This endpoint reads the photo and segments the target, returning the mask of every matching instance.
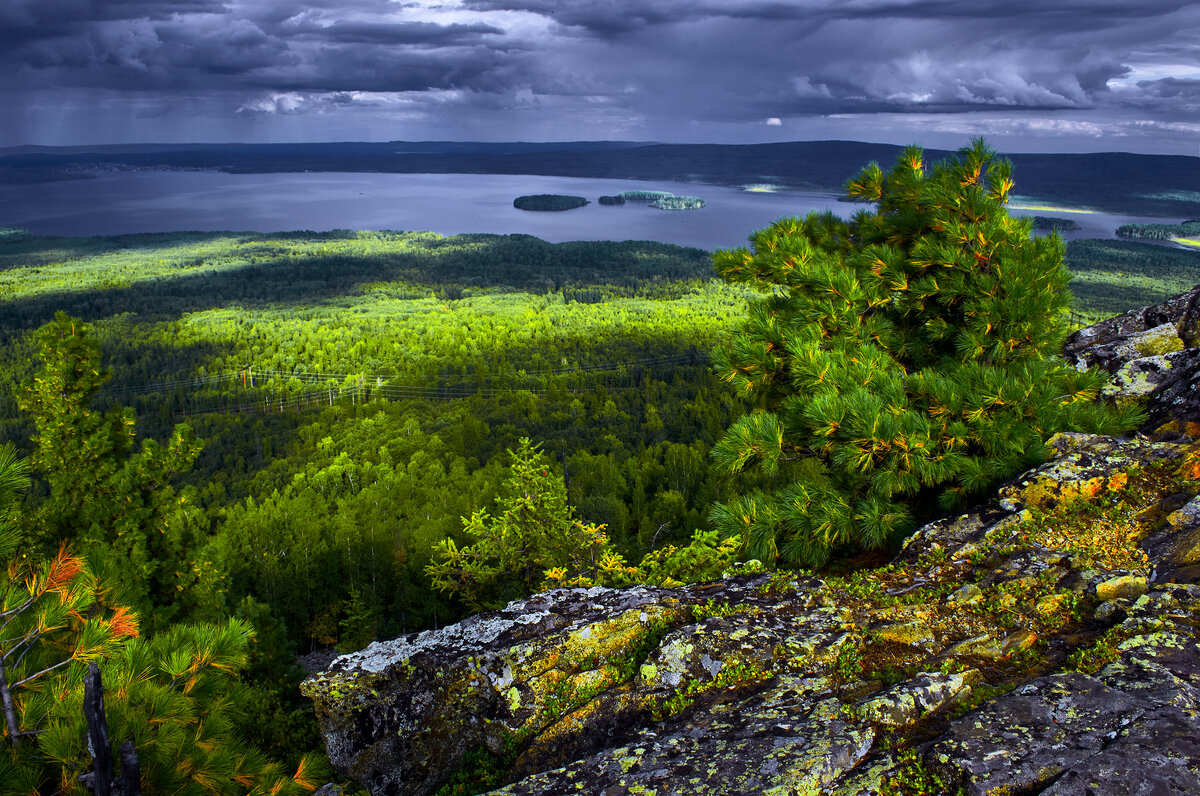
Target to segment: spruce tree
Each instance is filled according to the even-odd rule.
[[[979,140],[928,170],[920,147],[907,147],[887,173],[872,162],[846,185],[848,199],[875,204],[845,221],[828,212],[780,220],[751,236],[751,247],[716,253],[716,269],[727,281],[751,285],[766,295],[751,302],[744,326],[716,356],[718,369],[755,408],[735,422],[712,452],[716,463],[728,473],[755,465],[777,485],[715,506],[711,518],[724,534],[741,536],[745,553],[771,564],[821,565],[835,549],[879,548],[941,511],[957,510],[999,482],[1044,459],[1049,436],[1067,430],[1118,433],[1137,423],[1136,410],[1115,411],[1096,402],[1104,374],[1074,370],[1060,358],[1070,300],[1062,239],[1056,234],[1033,238],[1030,220],[1010,216],[1005,207],[1013,185],[1011,165]]]
[[[500,487],[495,516],[483,508],[464,520],[464,533],[472,539],[471,544],[460,547],[449,537],[437,543],[434,562],[425,569],[436,589],[457,595],[472,610],[499,608],[511,601],[553,586],[601,585],[628,581],[634,571],[614,549],[603,527],[573,519],[563,478],[555,473],[552,463],[528,438],[521,438],[517,450],[507,450],[511,461],[510,474]]]

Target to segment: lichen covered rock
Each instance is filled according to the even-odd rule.
[[[1079,368],[1100,367],[1112,374],[1113,379],[1106,391],[1111,396],[1143,402],[1149,415],[1147,430],[1154,430],[1169,420],[1200,422],[1200,286],[1160,304],[1131,311],[1073,333],[1066,341],[1064,353]]]
[[[1188,581],[1200,532],[1200,503],[1187,469],[1198,448],[1185,443],[1064,435],[1052,444],[1058,457],[1003,488],[998,502],[981,511],[921,528],[890,566],[844,578],[754,574],[685,588],[563,589],[547,592],[443,629],[377,644],[339,659],[303,686],[317,707],[333,764],[377,794],[432,794],[475,754],[487,753],[505,773],[501,794],[634,794],[882,793],[915,774],[967,792],[1125,792],[1103,771],[1153,769],[1156,792],[1196,793],[1200,666],[1196,630],[1200,589]],[[1088,533],[1065,526],[1082,506],[1091,506]]]
[[[371,645],[363,651],[337,658],[328,670],[307,680],[301,688],[317,706],[330,759],[338,769],[376,793],[432,793],[469,752],[484,749],[496,754],[537,736],[597,694],[619,685],[633,672],[628,655],[689,615],[679,601],[663,590],[642,587],[618,591],[598,589],[557,589],[511,605],[504,610],[475,616],[449,627]],[[588,743],[587,734],[570,734],[559,727],[559,749]],[[629,707],[617,700],[611,706],[617,715]],[[612,722],[613,714],[596,718]]]
[[[1200,664],[1195,619],[1200,609],[1200,587],[1170,584],[1138,601],[1130,617],[1111,632],[1114,638],[1126,637],[1117,646],[1118,658],[1091,676],[1075,672],[1038,678],[993,701],[965,719],[952,723],[947,732],[930,746],[925,758],[950,781],[968,783],[972,793],[1039,792],[1062,794],[1145,793],[1200,793]]]

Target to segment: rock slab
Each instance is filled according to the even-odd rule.
[[[1124,793],[1135,771],[1146,793],[1200,793],[1200,585],[1169,558],[1179,551],[1167,541],[1200,534],[1200,516],[1190,499],[1171,511],[1148,511],[1139,541],[1113,560],[1081,552],[1036,525],[1036,512],[1091,492],[1120,472],[1172,472],[1200,452],[1200,445],[1064,435],[1052,442],[1059,457],[1007,486],[1000,501],[981,512],[930,524],[913,536],[893,565],[854,579],[752,574],[684,588],[564,589],[549,591],[443,629],[381,643],[339,659],[303,686],[317,707],[333,765],[376,794],[433,794],[474,756],[485,753],[508,773],[494,794],[881,794],[915,769],[962,793]]]

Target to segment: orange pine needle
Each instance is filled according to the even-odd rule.
[[[109,621],[109,626],[115,637],[121,638],[130,637],[137,637],[139,633],[139,623],[137,615],[124,606],[117,607]]]

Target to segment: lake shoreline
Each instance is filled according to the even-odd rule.
[[[340,229],[430,231],[445,235],[470,233],[529,234],[554,243],[575,240],[648,240],[712,250],[745,245],[750,234],[779,218],[827,210],[846,218],[859,208],[834,192],[761,190],[761,184],[731,187],[699,183],[497,174],[334,172],[280,172],[236,175],[219,170],[145,168],[95,172],[90,179],[0,186],[0,226],[22,227],[37,235],[80,237],[161,232],[220,232],[243,229],[261,233]],[[700,212],[666,213],[639,203],[601,204],[598,197],[639,189],[696,195],[707,204]],[[1075,215],[1081,227],[1064,238],[1113,238],[1117,225],[1163,221],[1159,218],[1093,213]],[[537,193],[585,196],[590,203],[569,213],[532,213],[513,208],[513,197]]]

